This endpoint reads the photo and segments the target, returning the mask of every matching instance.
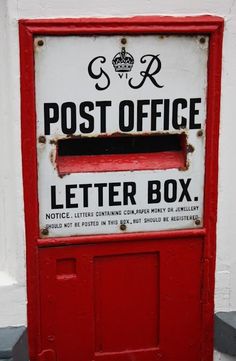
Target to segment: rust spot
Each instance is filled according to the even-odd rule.
[[[38,46],[43,46],[44,45],[44,41],[41,39],[39,39],[37,43]]]
[[[54,145],[52,144],[57,144],[57,141],[55,139],[51,139],[50,142],[50,144]]]
[[[199,130],[197,133],[198,138],[199,137],[202,137],[203,135],[203,130]]]
[[[121,224],[120,226],[120,230],[125,231],[127,227],[126,226],[125,224]]]
[[[68,175],[72,174],[70,173],[60,173],[58,170],[58,175],[60,179],[61,177],[61,179]]]
[[[188,152],[186,153],[193,153],[195,149],[194,148],[191,144],[188,144],[187,147],[186,151]]]
[[[46,236],[50,233],[49,232],[48,228],[45,228],[41,230],[41,235]]]
[[[38,142],[41,143],[45,144],[46,142],[46,137],[44,136],[39,136],[38,138]]]
[[[55,161],[54,150],[52,150],[49,155],[50,159],[50,161],[53,165],[54,167],[55,165]]]
[[[178,170],[181,171],[187,171],[189,168],[189,161],[186,161],[185,165],[183,167],[179,167]]]

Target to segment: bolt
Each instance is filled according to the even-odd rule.
[[[199,130],[197,133],[198,138],[199,137],[202,137],[203,135],[203,130]]]
[[[195,223],[198,227],[201,223],[200,219],[196,219],[198,220],[195,220]]]
[[[121,41],[121,42],[124,46],[127,42],[127,39],[126,38],[122,38]]]
[[[41,234],[45,236],[47,236],[49,234],[49,230],[46,228],[45,228],[41,230]]]
[[[39,39],[37,43],[38,45],[39,46],[43,46],[44,44],[44,42],[41,38],[40,41]]]
[[[201,44],[205,44],[206,40],[205,37],[201,37],[199,41],[200,41]]]
[[[45,145],[46,141],[46,137],[44,136],[39,136],[38,141],[40,143],[44,143]]]
[[[120,230],[125,231],[127,227],[126,226],[125,224],[121,224],[120,226]]]

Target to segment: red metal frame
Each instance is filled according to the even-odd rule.
[[[214,283],[216,244],[217,182],[218,176],[218,149],[220,102],[221,65],[222,54],[223,18],[214,16],[179,17],[159,16],[100,19],[73,19],[19,20],[20,42],[21,90],[22,138],[23,170],[26,235],[27,248],[28,325],[31,360],[36,360],[36,356],[41,350],[39,342],[39,298],[38,247],[51,246],[55,244],[65,245],[91,242],[91,237],[75,237],[43,240],[39,238],[37,185],[36,129],[34,66],[34,37],[39,35],[104,34],[151,34],[155,33],[182,34],[208,34],[210,38],[208,68],[206,150],[204,229],[177,231],[98,236],[93,236],[93,242],[105,242],[134,240],[138,241],[162,238],[166,239],[201,236],[204,240],[204,249],[203,270],[204,274],[202,286],[204,296],[202,334],[202,360],[208,361],[212,360],[213,348]]]

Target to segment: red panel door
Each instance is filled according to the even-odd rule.
[[[201,307],[201,271],[202,243],[201,239],[191,239],[179,240],[172,240],[137,242],[114,244],[84,245],[49,248],[40,248],[41,341],[42,349],[55,351],[57,361],[155,361],[159,360],[168,361],[200,361]]]

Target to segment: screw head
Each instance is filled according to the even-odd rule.
[[[202,137],[203,135],[203,130],[199,130],[197,133],[198,138],[199,137]]]
[[[198,220],[195,220],[195,223],[198,227],[201,223],[200,219],[196,219]]]
[[[127,39],[126,38],[122,38],[121,41],[121,42],[124,46],[127,42]]]
[[[41,230],[41,234],[45,236],[47,236],[49,234],[49,230],[46,228],[45,228]]]
[[[127,227],[126,226],[125,224],[121,224],[120,226],[120,230],[125,231]]]
[[[39,136],[38,141],[40,143],[44,143],[45,145],[46,141],[46,137],[44,136]]]
[[[38,46],[43,46],[44,45],[44,41],[41,39],[39,39],[37,43]]]
[[[206,40],[205,37],[201,37],[199,40],[201,44],[205,44]]]

